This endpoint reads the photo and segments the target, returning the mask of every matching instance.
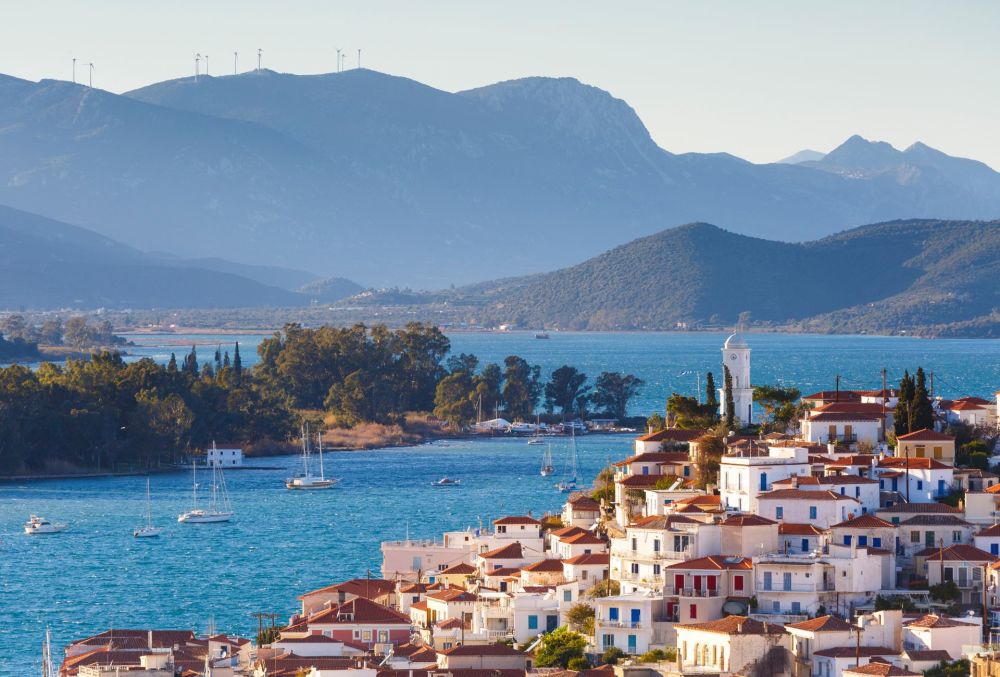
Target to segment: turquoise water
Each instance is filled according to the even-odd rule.
[[[222,630],[251,633],[256,626],[252,611],[291,614],[302,591],[380,569],[379,541],[405,537],[432,537],[444,530],[476,525],[502,513],[557,511],[562,498],[551,486],[559,477],[544,479],[536,474],[543,448],[526,446],[522,440],[484,440],[441,443],[404,449],[328,454],[327,469],[344,481],[329,492],[288,492],[280,482],[296,464],[295,457],[254,461],[274,469],[233,471],[226,476],[238,518],[224,525],[179,525],[175,517],[189,506],[190,476],[184,472],[152,477],[155,521],[167,530],[161,538],[138,542],[130,536],[145,509],[143,477],[52,481],[0,485],[0,676],[35,673],[45,626],[50,625],[56,645],[114,626],[205,628],[212,622]],[[838,372],[844,389],[878,387],[883,365],[895,382],[904,368],[934,370],[938,395],[990,394],[1000,387],[1000,340],[930,340],[873,337],[750,335],[754,382],[793,385],[807,391],[832,388]],[[473,352],[486,362],[516,353],[548,370],[570,363],[594,377],[602,370],[621,370],[641,376],[648,384],[631,408],[634,414],[660,409],[671,391],[696,392],[696,372],[720,371],[722,334],[600,334],[556,333],[546,342],[524,333],[451,335],[455,352]],[[166,361],[171,350],[182,353],[196,340],[202,359],[209,359],[217,343],[232,343],[237,337],[184,337],[137,336],[133,354]],[[584,436],[579,441],[582,476],[591,478],[606,462],[629,454],[630,436]],[[73,525],[70,531],[53,537],[26,537],[20,527],[31,512]],[[252,364],[258,335],[238,336],[246,365]],[[434,489],[429,483],[444,475],[463,479],[460,489]],[[553,448],[558,462],[566,455],[564,441]]]

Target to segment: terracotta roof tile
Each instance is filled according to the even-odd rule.
[[[839,528],[865,529],[880,528],[895,528],[895,525],[872,514],[863,514],[831,526],[830,529]]]
[[[523,554],[522,547],[520,542],[516,542],[500,547],[488,552],[480,554],[479,557],[483,559],[523,559]]]
[[[588,554],[583,554],[569,559],[563,560],[563,564],[578,565],[609,565],[610,561],[610,553],[590,553]]]
[[[817,632],[846,631],[852,630],[855,626],[840,618],[830,615],[826,615],[797,623],[789,624],[786,627],[804,631]]]
[[[493,521],[494,525],[540,525],[543,523],[531,516],[506,516]]]
[[[812,524],[798,523],[783,523],[779,525],[779,534],[786,535],[803,535],[807,536],[824,534],[824,530]]]
[[[719,570],[752,569],[752,561],[750,558],[734,557],[711,556],[707,556],[669,565],[665,567],[670,569],[691,570]]]
[[[779,624],[767,623],[741,616],[733,615],[718,620],[689,624],[676,624],[675,629],[686,629],[720,633],[730,635],[740,634],[745,635],[784,634],[784,628]]]
[[[939,548],[927,548],[916,553],[915,556],[926,558],[928,562],[937,561],[959,561],[982,562],[993,562],[998,558],[974,546],[966,544],[956,544],[943,549]]]
[[[925,428],[903,435],[897,436],[897,440],[910,441],[946,441],[955,442],[955,436],[949,435]]]

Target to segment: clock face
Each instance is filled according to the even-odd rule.
[[[737,359],[737,355],[734,353],[730,355],[730,359],[732,360],[736,360]]]

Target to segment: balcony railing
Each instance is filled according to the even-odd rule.
[[[692,547],[679,550],[665,550],[646,552],[635,550],[613,551],[614,554],[620,557],[624,560],[647,561],[678,560],[690,559],[692,552]]]
[[[704,588],[700,589],[696,589],[692,587],[684,587],[666,586],[663,593],[667,596],[671,596],[695,598],[712,598],[721,596],[721,592],[718,588],[714,589],[710,589]]]
[[[641,628],[642,624],[639,622],[635,622],[595,618],[595,625],[598,627],[614,628],[635,629]]]
[[[832,582],[822,583],[823,582],[813,583],[771,584],[769,587],[762,582],[758,582],[756,588],[758,592],[772,592],[776,593],[785,592],[819,592],[834,591],[835,587]]]
[[[513,630],[510,629],[506,630],[487,630],[487,636],[490,641],[497,641],[513,637],[514,635]]]

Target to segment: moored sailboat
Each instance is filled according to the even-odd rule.
[[[147,476],[146,487],[146,525],[141,527],[136,528],[133,532],[133,536],[137,538],[147,538],[159,536],[162,532],[162,528],[152,526],[151,512],[150,481]]]
[[[553,474],[554,468],[552,461],[552,456],[551,445],[549,445],[546,451],[543,455],[542,465],[540,471],[540,475],[544,477]]]
[[[212,472],[212,487],[209,509],[198,509],[198,499],[196,469],[197,465],[195,460],[192,464],[193,480],[193,503],[192,510],[184,513],[178,517],[178,522],[196,524],[226,522],[230,520],[234,514],[231,507],[224,479],[224,474],[218,463],[211,464]],[[213,449],[215,449],[215,444],[213,440]]]
[[[317,434],[319,465],[319,476],[312,474],[312,465],[310,460],[311,452],[309,441],[308,423],[303,429],[302,437],[303,441],[303,474],[286,479],[285,484],[286,488],[293,490],[303,490],[326,489],[334,485],[338,480],[330,478],[325,478],[324,459],[322,444],[322,434]]]

